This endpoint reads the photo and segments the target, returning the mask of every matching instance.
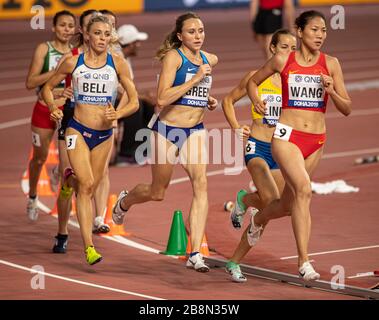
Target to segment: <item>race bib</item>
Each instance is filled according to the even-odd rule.
[[[181,103],[183,103],[186,105],[198,107],[206,107],[208,104],[208,100],[211,87],[212,83],[212,76],[205,76],[201,81],[200,83],[193,87],[188,91],[186,93],[181,99]],[[186,73],[186,75],[185,82],[186,82],[192,79],[195,75],[196,74],[190,73]]]
[[[288,81],[288,92],[289,96],[288,105],[290,107],[313,108],[321,108],[325,107],[324,99],[325,91],[321,79],[319,75],[293,74],[289,74]]]
[[[261,94],[261,99],[266,102],[266,111],[262,122],[273,126],[276,125],[279,119],[281,113],[282,103],[282,96],[279,94]]]
[[[245,147],[245,155],[251,155],[255,154],[256,148],[256,143],[252,141],[250,141],[248,140]]]
[[[277,138],[282,140],[289,141],[290,136],[293,129],[292,127],[279,123],[277,123],[274,134],[274,138]]]
[[[77,135],[67,135],[66,138],[66,146],[67,150],[71,150],[75,149],[76,145]]]

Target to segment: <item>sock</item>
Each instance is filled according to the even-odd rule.
[[[32,199],[33,200],[37,198],[37,195],[31,196],[29,194],[29,199]]]
[[[190,257],[192,257],[200,252],[197,251],[196,252],[192,252],[190,253]]]
[[[58,239],[67,239],[68,237],[68,235],[66,234],[62,234],[58,233],[57,236]]]

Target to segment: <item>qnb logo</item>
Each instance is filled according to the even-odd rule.
[[[197,2],[199,2],[199,0],[183,0],[183,4],[187,7],[194,7],[192,6],[196,5]]]
[[[302,80],[302,76],[298,75],[296,76],[295,77],[295,81],[297,82],[301,82]]]

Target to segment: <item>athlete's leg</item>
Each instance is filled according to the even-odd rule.
[[[191,134],[181,148],[180,155],[181,164],[188,175],[192,184],[193,196],[189,215],[190,227],[190,235],[192,252],[199,252],[204,234],[208,212],[207,178],[206,173],[207,162],[206,137],[206,130],[200,130]]]
[[[286,182],[292,190],[293,194],[293,199],[291,209],[292,223],[298,251],[299,258],[298,262],[300,267],[305,261],[308,261],[308,245],[310,233],[311,218],[310,215],[310,204],[312,193],[311,186],[311,182],[302,153],[298,147],[293,143],[277,139],[273,139],[272,146],[273,155],[280,167],[283,175]],[[307,159],[309,170],[313,171],[322,155],[322,150],[321,148]]]
[[[70,196],[62,189],[64,183],[67,183],[69,185],[66,187],[74,189],[74,185],[73,180],[75,178],[71,175],[67,182],[65,180],[64,173],[65,169],[71,167],[68,157],[67,153],[66,144],[64,140],[58,140],[59,160],[59,167],[61,179],[61,190],[57,200],[58,218],[58,233],[64,235],[68,235],[68,221],[70,216],[71,206],[72,192]]]
[[[112,137],[100,144],[91,151],[90,151],[81,134],[73,128],[68,128],[66,132],[66,139],[71,135],[77,135],[75,146],[68,147],[68,155],[77,179],[78,186],[77,205],[77,211],[84,247],[93,246],[92,237],[92,198],[96,187],[104,173],[105,167],[108,163],[110,150],[112,143]]]
[[[29,163],[29,196],[33,197],[37,195],[37,187],[42,167],[46,161],[48,154],[50,144],[55,130],[51,129],[39,128],[32,125],[31,128],[33,136],[33,155]]]
[[[162,201],[164,198],[165,192],[168,187],[176,160],[177,147],[160,134],[154,131],[153,145],[152,147],[154,150],[154,162],[151,166],[152,172],[152,184],[139,184],[133,188],[121,202],[122,209],[127,210],[134,204],[150,201]]]

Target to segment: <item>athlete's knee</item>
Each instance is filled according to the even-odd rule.
[[[202,176],[195,178],[192,182],[194,191],[200,193],[206,192],[207,190],[207,180],[206,176]]]
[[[278,201],[280,200],[280,196],[278,194],[272,193],[269,193],[265,194],[259,194],[260,200],[261,198],[262,206],[265,207],[267,206],[274,201]]]
[[[83,194],[91,196],[94,194],[95,186],[95,184],[93,180],[89,179],[85,181],[80,181],[78,184],[78,188],[79,194]]]
[[[308,182],[304,182],[295,187],[295,197],[297,198],[306,199],[310,199],[312,195],[312,193],[311,184]]]

